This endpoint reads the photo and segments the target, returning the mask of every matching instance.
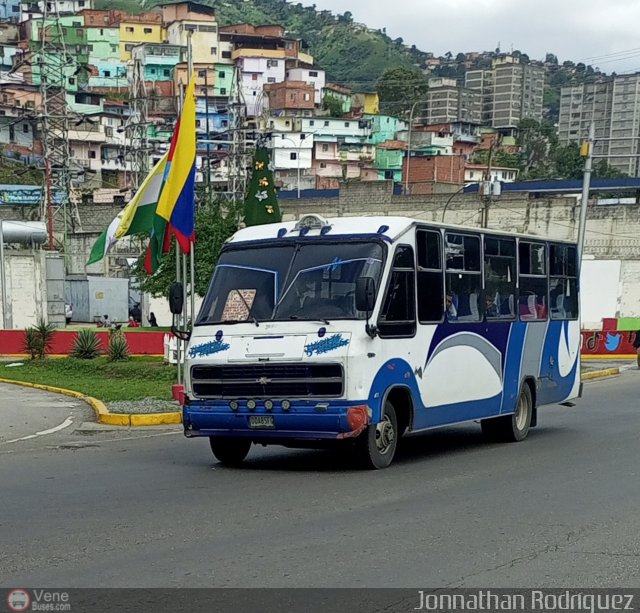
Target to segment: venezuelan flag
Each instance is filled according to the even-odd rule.
[[[154,274],[160,265],[162,254],[168,251],[172,234],[184,252],[188,254],[195,239],[195,193],[196,129],[195,79],[192,75],[187,88],[183,107],[171,143],[166,166],[164,184],[157,204],[146,263],[147,273]]]

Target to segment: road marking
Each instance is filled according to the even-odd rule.
[[[56,427],[41,431],[34,434],[11,440],[5,442],[0,444],[9,444],[31,439],[50,434],[57,432],[64,429],[68,427],[73,423],[73,419],[69,416],[65,421]]]

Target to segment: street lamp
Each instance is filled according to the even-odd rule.
[[[409,123],[407,154],[406,176],[405,181],[405,195],[409,195],[409,177],[411,154],[411,145],[412,129],[414,114],[416,109],[418,105],[423,104],[428,104],[425,102],[418,101],[413,104],[411,109]]]

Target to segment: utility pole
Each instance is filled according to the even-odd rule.
[[[131,106],[131,111],[125,127],[125,134],[129,142],[125,144],[129,149],[129,155],[125,155],[125,172],[128,157],[131,164],[131,187],[134,193],[140,186],[149,171],[149,150],[147,129],[148,125],[148,100],[144,77],[144,64],[140,58],[136,58],[133,63],[131,89],[133,96],[130,100]]]
[[[206,195],[205,203],[209,204],[211,200],[211,161],[210,140],[209,107],[208,84],[208,66],[205,66],[204,72],[205,86],[205,103],[206,125],[206,165],[203,165],[206,169],[205,183]]]
[[[233,79],[229,101],[229,130],[231,134],[231,151],[228,161],[228,183],[226,195],[228,200],[238,202],[242,201],[246,193],[247,181],[247,146],[246,139],[247,111],[242,88],[240,69],[237,65],[234,69]]]
[[[71,149],[69,142],[69,111],[67,103],[67,79],[78,79],[80,68],[75,58],[66,48],[57,2],[42,2],[39,48],[32,58],[32,65],[36,68],[40,83],[41,105],[39,115],[45,164],[43,197],[41,207],[41,219],[46,220],[49,230],[49,243],[50,249],[54,244],[54,232],[63,227],[63,246],[66,250],[69,223],[72,229],[80,229],[80,219],[74,194],[70,167],[72,162]]]
[[[581,151],[582,156],[586,158],[584,170],[583,181],[579,227],[578,240],[578,259],[581,264],[585,239],[587,215],[593,160],[593,147],[595,139],[595,122],[590,123],[588,139],[582,146]]]

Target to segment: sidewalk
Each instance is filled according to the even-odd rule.
[[[609,359],[605,360],[595,360],[591,359],[587,360],[582,359],[581,364],[582,372],[585,373],[596,371],[619,368],[620,370],[637,369],[637,364],[636,360],[613,360]]]

